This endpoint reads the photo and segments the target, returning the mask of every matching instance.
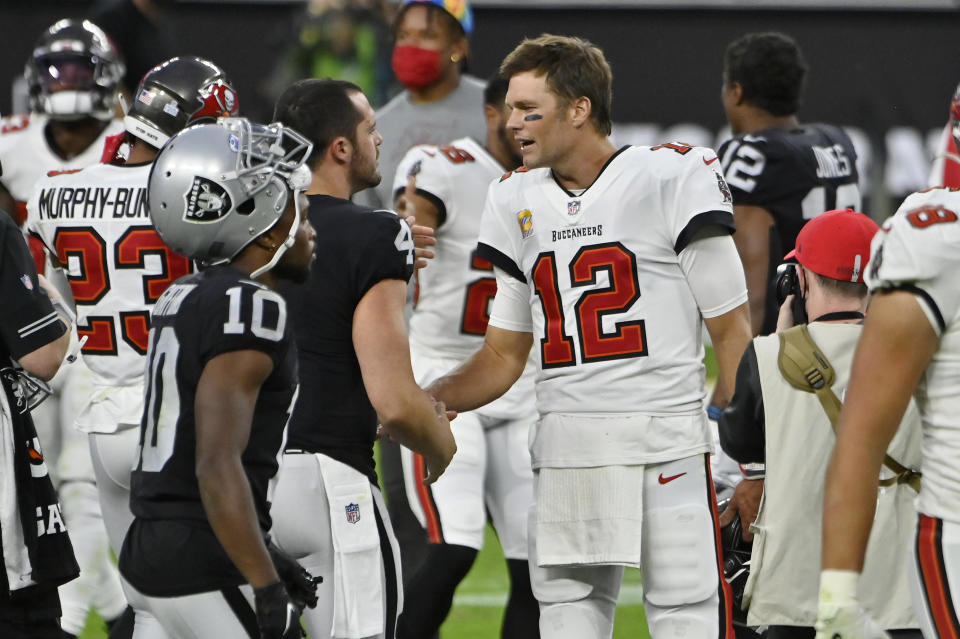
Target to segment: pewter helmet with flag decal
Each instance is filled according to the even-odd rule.
[[[173,136],[158,153],[150,172],[147,197],[149,213],[157,232],[171,248],[181,254],[209,265],[229,262],[255,239],[273,227],[283,215],[289,199],[309,187],[312,174],[305,164],[313,145],[300,134],[278,123],[264,125],[252,123],[244,118],[222,118],[215,123],[194,125]],[[275,266],[286,249],[293,245],[301,214],[297,203],[296,218],[282,247],[276,251],[270,262],[251,274],[255,277]]]
[[[88,117],[107,120],[113,118],[119,85],[125,73],[125,67],[120,55],[106,34],[95,24],[86,20],[62,19],[47,29],[38,39],[24,72],[28,88],[30,110],[60,120],[73,120]]]
[[[124,119],[124,124],[128,133],[157,148],[161,147],[170,137],[192,123],[207,121],[214,122],[217,118],[236,116],[239,109],[238,97],[224,70],[208,60],[194,56],[174,57],[158,65],[145,74],[138,87]]]

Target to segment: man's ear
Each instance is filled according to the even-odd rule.
[[[276,224],[270,230],[254,239],[253,244],[265,251],[271,254],[279,245],[272,236],[272,231],[276,228]]]
[[[800,291],[806,298],[809,294],[810,276],[806,268],[798,264],[797,272],[798,282],[798,287]]]
[[[343,136],[338,136],[329,144],[328,152],[335,161],[339,163],[349,163],[353,152],[353,145],[350,140]]]
[[[729,86],[733,103],[737,106],[743,106],[744,102],[743,92],[743,88],[741,84],[737,82],[732,82]]]
[[[577,128],[582,126],[589,121],[592,111],[592,102],[585,96],[580,97],[572,100],[568,108],[572,124]]]
[[[454,64],[460,64],[469,56],[469,44],[466,37],[461,37],[452,44],[451,60]]]
[[[484,115],[488,130],[494,130],[499,126],[500,112],[493,104],[484,104]]]

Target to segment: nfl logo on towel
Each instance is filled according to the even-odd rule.
[[[580,200],[574,200],[568,202],[568,215],[573,216],[577,215],[579,213],[581,206]]]
[[[360,509],[358,504],[354,503],[351,503],[345,506],[346,518],[349,523],[353,524],[357,523],[360,519]]]
[[[31,278],[25,273],[20,279],[25,288],[29,291],[33,291],[33,284]]]

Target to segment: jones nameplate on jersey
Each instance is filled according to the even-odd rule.
[[[91,219],[116,218],[147,218],[148,214],[145,207],[146,189],[133,187],[65,187],[61,188],[42,189],[39,198],[39,214],[41,219]]]
[[[568,229],[552,230],[552,241],[556,242],[560,240],[577,238],[589,236],[602,236],[603,232],[602,228],[603,224],[590,226],[570,228]]]

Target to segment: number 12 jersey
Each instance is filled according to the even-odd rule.
[[[676,144],[649,147],[625,147],[612,156],[594,182],[579,195],[562,188],[549,169],[517,170],[491,185],[482,222],[478,253],[527,287],[519,287],[502,321],[500,291],[489,323],[504,329],[532,331],[538,355],[537,404],[540,415],[559,414],[673,416],[702,414],[705,386],[700,312],[680,264],[679,255],[703,228],[713,226],[728,234],[733,228],[732,199],[713,150]],[[728,310],[746,300],[745,291],[724,308]],[[668,447],[696,444],[669,437]],[[688,435],[699,439],[703,432]]]

